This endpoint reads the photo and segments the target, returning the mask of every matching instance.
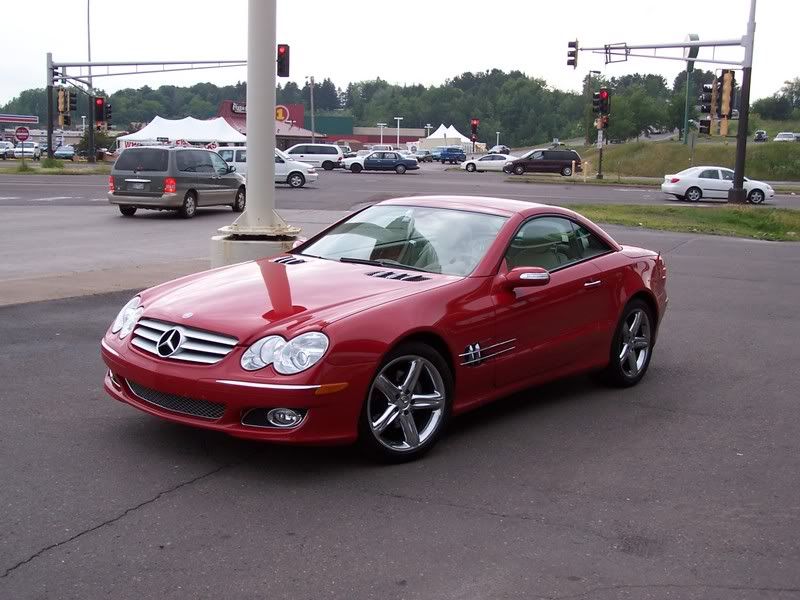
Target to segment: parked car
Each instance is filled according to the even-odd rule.
[[[466,160],[466,155],[463,149],[457,146],[452,146],[448,147],[444,147],[439,155],[439,160],[443,163],[457,164]]]
[[[504,145],[496,145],[489,149],[488,154],[500,154],[507,155],[511,154],[510,148]]]
[[[403,174],[408,170],[414,170],[419,168],[418,161],[412,157],[404,157],[398,152],[373,151],[366,155],[344,160],[344,167],[354,173],[358,173],[363,170],[376,171],[394,171],[399,174]]]
[[[430,150],[418,149],[414,154],[415,158],[420,162],[433,162],[433,156]]]
[[[274,182],[279,183],[285,183],[294,188],[302,187],[309,182],[316,182],[318,175],[315,168],[309,164],[293,160],[283,152],[275,148],[275,171]],[[230,165],[236,167],[236,172],[247,177],[247,147],[221,147],[216,150],[217,154]]]
[[[480,157],[467,160],[462,163],[461,167],[469,172],[498,171],[504,171],[506,166],[512,161],[516,159],[514,155],[500,154],[488,154]]]
[[[143,147],[126,148],[114,163],[109,179],[108,202],[118,206],[123,216],[133,216],[138,209],[176,210],[183,218],[190,218],[194,216],[198,207],[224,205],[230,205],[235,212],[243,212],[246,200],[245,177],[236,172],[236,167],[227,164],[216,152],[204,149],[181,147]]]
[[[301,143],[288,148],[285,152],[291,159],[311,164],[312,166],[321,167],[325,170],[330,170],[342,166],[343,154],[341,147],[334,144],[319,144]]]
[[[728,191],[733,187],[734,172],[726,168],[715,166],[698,166],[692,167],[673,175],[665,175],[661,188],[663,193],[672,195],[681,200],[685,199],[691,202],[697,202],[704,198],[728,199]],[[744,187],[747,193],[747,201],[756,204],[761,204],[767,199],[773,198],[775,193],[772,187],[766,183],[745,178]]]
[[[772,141],[779,142],[791,142],[796,141],[796,135],[792,132],[779,132]]]
[[[382,144],[374,144],[369,147],[369,150],[376,151],[390,151],[395,149],[392,145]]]
[[[442,151],[445,147],[443,146],[439,146],[441,147],[436,147],[431,150],[431,153],[433,160],[438,162],[440,160]]]
[[[573,162],[576,173],[582,171],[581,158],[575,150],[567,149],[534,149],[508,164],[508,171],[517,175],[521,175],[527,172],[554,173],[559,173],[563,176],[573,176]]]
[[[20,142],[14,149],[14,158],[31,158],[38,161],[41,157],[41,148],[37,142],[27,142]]]
[[[3,160],[14,157],[14,144],[9,141],[0,141],[0,158]]]
[[[764,130],[756,130],[754,136],[753,141],[756,142],[767,142],[768,140],[768,136],[766,131]]]
[[[76,153],[74,147],[70,145],[62,145],[55,150],[53,154],[54,158],[75,161]]]
[[[337,444],[358,442],[364,452],[389,463],[422,457],[441,437],[451,416],[559,377],[598,370],[609,384],[624,388],[638,384],[647,373],[668,301],[664,260],[658,252],[619,244],[594,223],[565,208],[512,200],[468,197],[431,197],[389,199],[361,210],[286,253],[190,275],[141,292],[126,303],[103,336],[100,351],[106,366],[103,388],[113,398],[164,420],[254,440],[301,444]]]

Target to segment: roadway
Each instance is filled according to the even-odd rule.
[[[373,466],[349,448],[324,449],[265,446],[165,423],[109,398],[103,393],[99,338],[132,291],[0,307],[0,402],[5,410],[0,426],[0,599],[270,598],[275,600],[388,598],[412,600],[523,599],[650,599],[727,600],[800,598],[800,430],[797,414],[800,272],[797,268],[800,245],[610,228],[620,242],[660,249],[667,260],[671,301],[649,372],[642,384],[629,390],[608,390],[583,376],[532,390],[457,419],[440,445],[422,461],[394,467]],[[151,229],[161,236],[231,218],[231,213],[215,211],[187,223],[165,216],[123,221],[107,207],[70,207],[80,214],[101,214],[111,232]],[[62,218],[68,209],[38,207],[41,217]],[[48,247],[53,261],[65,260],[55,242]],[[97,231],[81,230],[88,243]],[[181,250],[165,241],[164,252]]]

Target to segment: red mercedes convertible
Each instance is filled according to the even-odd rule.
[[[102,356],[108,368],[104,387],[111,396],[161,418],[245,438],[276,442],[322,444],[359,442],[369,453],[393,462],[415,458],[432,448],[452,416],[539,383],[579,372],[600,371],[607,382],[622,387],[634,385],[646,374],[667,303],[665,266],[658,252],[620,245],[592,222],[564,208],[503,199],[471,197],[411,197],[385,201],[356,212],[285,254],[190,275],[141,292],[125,305],[102,340]]]

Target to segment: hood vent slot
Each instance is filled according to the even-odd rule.
[[[306,262],[305,260],[297,258],[294,256],[283,256],[275,259],[270,262],[277,263],[287,265],[293,265],[300,264]]]
[[[376,271],[365,274],[368,276],[394,280],[413,282],[417,282],[429,280],[430,278],[419,275],[415,275],[404,273],[400,273],[392,271]]]

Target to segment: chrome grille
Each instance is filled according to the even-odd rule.
[[[204,400],[199,400],[154,390],[127,379],[128,386],[137,397],[151,404],[170,411],[211,420],[216,420],[222,417],[226,405]]]
[[[176,352],[170,356],[162,358],[170,360],[178,360],[206,364],[216,364],[231,352],[238,342],[236,338],[231,337],[152,319],[140,319],[134,330],[131,344],[149,353],[160,356],[157,351],[157,344],[163,333],[172,329],[176,329],[181,332],[183,341]]]

